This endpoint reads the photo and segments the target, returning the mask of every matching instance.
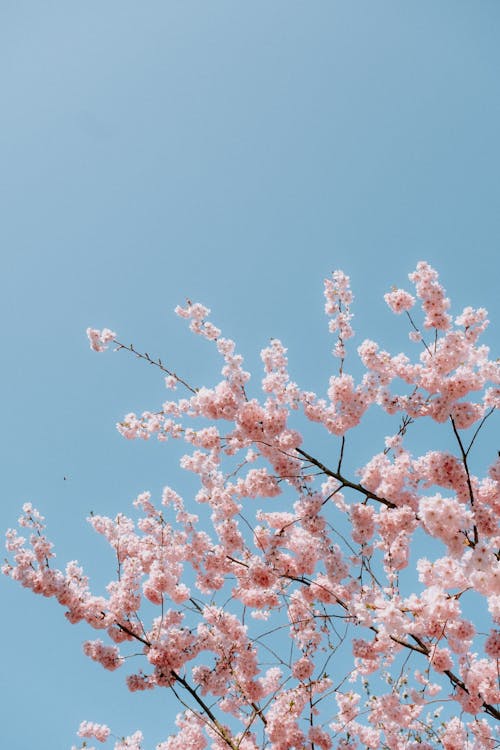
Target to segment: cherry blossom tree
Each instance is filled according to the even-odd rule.
[[[109,329],[87,331],[92,349],[101,352],[111,344],[157,367],[174,397],[142,415],[127,414],[117,428],[126,439],[183,440],[187,447],[180,468],[197,476],[198,491],[186,498],[169,485],[158,499],[144,491],[134,502],[134,515],[93,515],[87,520],[116,553],[117,572],[103,596],[92,593],[83,569],[74,561],[60,571],[40,513],[27,503],[19,522],[25,536],[12,529],[6,534],[10,559],[2,571],[33,592],[57,599],[71,624],[84,621],[102,636],[83,644],[85,654],[109,670],[123,670],[129,691],[167,689],[177,697],[180,709],[171,733],[156,750],[262,750],[384,748],[403,750],[495,748],[500,711],[500,457],[491,445],[482,448],[489,467],[484,477],[473,472],[478,445],[500,403],[500,364],[478,340],[488,324],[486,310],[467,307],[453,320],[449,301],[434,269],[422,261],[409,277],[416,291],[394,289],[384,296],[390,310],[405,319],[414,355],[390,354],[368,339],[358,346],[360,378],[346,372],[348,341],[353,337],[350,280],[341,270],[325,281],[325,308],[337,363],[324,398],[303,389],[289,377],[286,348],[275,338],[261,353],[265,375],[255,392],[235,346],[211,321],[206,306],[190,302],[176,310],[193,332],[213,343],[222,358],[222,380],[209,388],[188,382],[165,364],[125,344]],[[393,426],[391,435],[371,435],[370,444],[377,452],[354,471],[347,469],[351,433],[367,418],[367,410],[379,408]],[[114,743],[115,750],[144,748],[141,731],[118,740],[107,726],[84,720],[78,731],[83,742]],[[141,669],[127,670],[128,655],[139,647],[143,655]],[[427,451],[414,453],[419,424],[425,427]],[[311,444],[309,421],[322,433],[317,446]],[[417,297],[423,312],[413,312]]]

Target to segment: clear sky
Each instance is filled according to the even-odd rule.
[[[163,445],[126,442],[113,427],[126,412],[158,407],[166,397],[161,376],[125,354],[92,355],[85,336],[86,326],[110,326],[126,341],[157,355],[197,384],[214,383],[217,373],[209,348],[192,337],[172,310],[187,297],[207,303],[225,334],[236,339],[251,368],[259,370],[259,350],[277,336],[289,347],[292,373],[305,388],[322,391],[333,368],[323,310],[322,279],[337,267],[350,274],[356,299],[354,328],[364,337],[380,339],[389,347],[398,322],[385,312],[382,295],[393,284],[402,286],[420,258],[436,266],[458,312],[467,304],[487,307],[493,322],[485,341],[498,342],[500,307],[498,291],[500,231],[500,4],[494,0],[397,2],[265,1],[118,0],[75,2],[2,0],[0,10],[0,220],[3,414],[0,527],[14,526],[22,503],[32,501],[46,516],[61,566],[77,557],[98,581],[115,570],[104,544],[85,524],[89,510],[114,516],[147,488],[157,497],[164,483],[177,481],[176,450]],[[172,708],[165,695],[130,695],[123,684],[123,672],[108,673],[82,656],[80,642],[94,634],[83,626],[68,626],[60,606],[24,591],[2,577],[2,746],[11,750],[68,750],[81,719],[106,721],[122,734],[144,727],[148,748],[168,734]]]

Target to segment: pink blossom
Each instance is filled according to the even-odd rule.
[[[97,352],[101,352],[107,349],[107,344],[115,339],[116,339],[116,333],[107,328],[100,330],[99,329],[87,328],[87,336],[90,342],[90,347]]]
[[[85,721],[80,724],[78,732],[79,737],[94,738],[101,742],[106,742],[110,734],[110,730],[108,726],[101,724]]]
[[[156,750],[185,750],[189,747],[189,750],[204,750],[207,746],[207,740],[203,733],[203,722],[199,719],[197,715],[189,711],[187,711],[182,714],[178,714],[175,722],[179,729],[175,736],[170,737],[167,741],[158,744]]]
[[[453,661],[449,649],[443,648],[439,648],[435,647],[431,653],[431,663],[436,672],[443,672],[449,670],[453,667]]]
[[[409,293],[404,290],[394,288],[391,292],[384,295],[384,299],[392,311],[398,314],[410,309],[415,303],[415,299]]]
[[[114,746],[114,750],[143,750],[142,741],[143,743],[143,733],[137,730],[134,734],[117,741]]]
[[[409,274],[409,279],[415,284],[417,296],[422,300],[422,308],[426,314],[424,325],[427,329],[433,327],[439,330],[447,330],[450,325],[451,319],[447,311],[450,306],[450,301],[445,296],[444,288],[439,284],[437,272],[430,265],[422,261],[417,264],[416,272]]]
[[[356,504],[351,509],[351,519],[353,526],[353,531],[352,536],[354,540],[359,543],[366,543],[373,535],[375,527],[374,520],[375,511],[372,506],[361,504]]]
[[[466,738],[467,736],[466,729],[462,722],[458,718],[454,717],[448,722],[441,734],[440,739],[445,750],[464,750],[467,746]]]
[[[305,681],[310,677],[314,670],[314,665],[308,657],[304,657],[295,662],[292,670],[294,677],[301,681]]]
[[[341,271],[334,271],[332,275],[332,279],[326,279],[324,283],[325,311],[327,315],[332,316],[328,326],[331,333],[338,331],[338,340],[333,352],[335,356],[342,358],[345,356],[345,341],[353,336],[354,332],[350,324],[352,317],[350,310],[350,305],[353,299],[352,293],[350,289],[350,279]]]
[[[113,671],[123,664],[117,646],[104,646],[101,640],[96,640],[94,641],[86,641],[83,645],[84,653],[95,661],[99,662],[107,669]]]
[[[102,639],[84,641],[84,653],[112,672],[127,661],[134,666],[124,681],[131,692],[169,688],[191,707],[177,717],[174,733],[158,744],[158,750],[222,750],[230,746],[248,750],[302,750],[312,744],[320,750],[388,747],[392,750],[494,748],[492,729],[500,699],[497,662],[500,656],[500,460],[490,442],[482,461],[475,451],[500,402],[500,365],[478,341],[488,322],[485,309],[468,307],[453,320],[450,303],[434,269],[423,261],[410,276],[423,309],[423,328],[435,329],[427,339],[416,330],[418,313],[412,313],[410,339],[421,344],[411,353],[395,352],[368,338],[358,346],[359,366],[344,372],[346,341],[353,336],[350,279],[338,270],[325,283],[325,308],[340,364],[337,373],[326,373],[321,394],[300,387],[290,377],[287,348],[276,338],[261,350],[263,372],[252,381],[235,344],[211,322],[209,308],[190,301],[176,311],[221,361],[215,378],[195,390],[171,373],[165,381],[173,399],[125,414],[116,428],[127,439],[182,441],[183,451],[166,468],[189,473],[186,483],[173,478],[158,496],[147,490],[137,493],[130,514],[91,513],[89,525],[109,544],[113,561],[109,583],[95,592],[82,564],[73,559],[60,567],[42,515],[29,502],[24,505],[18,528],[7,531],[4,573],[19,584],[60,604],[68,621],[98,630]],[[411,310],[415,299],[398,287],[384,296],[395,313]],[[82,721],[79,736],[105,742],[111,734],[107,726]],[[102,352],[116,336],[111,330],[88,329],[91,348]],[[115,750],[140,750],[144,739],[140,731],[115,742]],[[453,708],[446,716],[438,713],[448,700]]]
[[[491,657],[495,659],[500,659],[500,631],[496,630],[491,630],[490,634],[487,639],[485,645],[485,652]]]

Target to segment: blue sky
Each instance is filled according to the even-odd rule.
[[[123,353],[98,357],[90,352],[85,336],[86,326],[111,326],[128,343],[158,355],[197,384],[216,381],[216,361],[206,345],[192,338],[172,310],[187,297],[206,303],[226,335],[235,338],[250,367],[259,372],[259,350],[274,336],[289,346],[292,373],[304,387],[321,391],[333,369],[323,309],[322,279],[337,267],[350,274],[356,298],[354,327],[360,334],[396,347],[404,345],[406,334],[393,334],[401,323],[386,313],[382,295],[392,284],[401,285],[422,257],[437,268],[458,312],[467,304],[488,308],[492,322],[486,342],[498,341],[500,118],[500,6],[495,2],[284,2],[169,2],[3,2],[0,10],[0,86],[2,101],[0,160],[3,351],[2,383],[4,410],[1,528],[14,525],[22,504],[30,500],[46,515],[61,565],[76,557],[98,578],[112,561],[84,520],[90,510],[112,515],[128,508],[138,492],[148,488],[157,496],[164,484],[177,477],[176,448],[123,441],[113,426],[126,412],[156,407],[166,398],[161,376]],[[149,747],[169,733],[171,705],[163,695],[128,695],[119,674],[106,673],[81,655],[80,641],[92,635],[83,627],[69,627],[56,603],[37,598],[1,579],[3,666],[0,682],[4,712],[2,743],[11,750],[69,748],[81,718],[108,722],[123,734],[143,725]]]

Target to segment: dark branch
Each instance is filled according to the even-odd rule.
[[[368,498],[372,499],[391,508],[395,508],[397,507],[395,503],[377,495],[361,485],[351,482],[338,471],[334,471],[328,468],[315,458],[300,448],[295,448],[296,452],[303,456],[308,461],[319,468],[323,473],[336,479],[345,486],[355,490],[363,494]]]

